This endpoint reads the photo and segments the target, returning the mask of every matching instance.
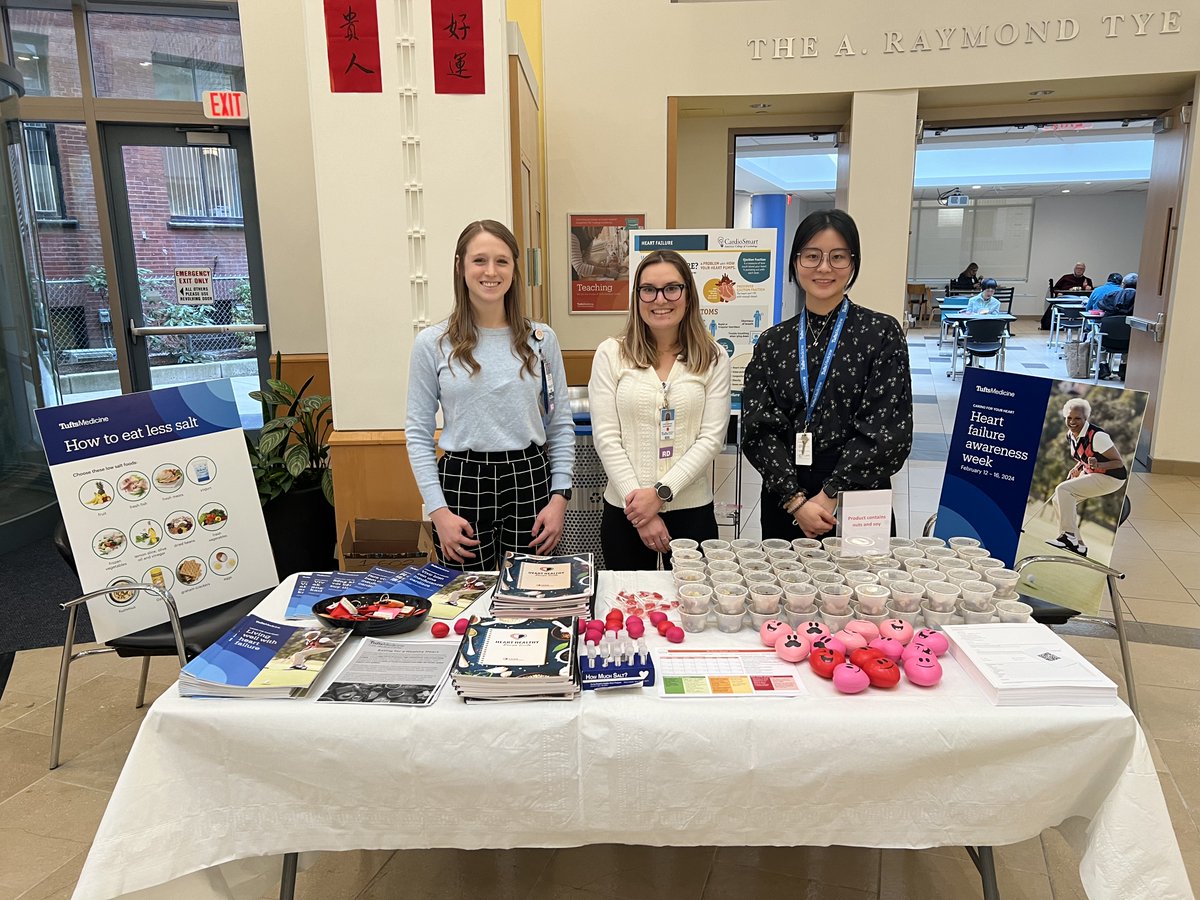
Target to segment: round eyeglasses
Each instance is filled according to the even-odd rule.
[[[830,267],[836,269],[844,269],[850,267],[853,262],[853,255],[849,250],[837,249],[825,253],[815,249],[806,249],[801,251],[795,256],[801,267],[813,269],[818,268],[826,258]]]
[[[655,301],[660,293],[667,302],[676,302],[683,297],[685,290],[685,285],[681,283],[671,283],[659,288],[647,284],[639,285],[637,290],[640,301],[644,303],[651,303]]]

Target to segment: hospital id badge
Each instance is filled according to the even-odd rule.
[[[672,444],[673,440],[675,424],[675,410],[672,408],[664,408],[660,410],[660,433],[659,438],[661,444]]]
[[[813,445],[812,434],[808,432],[801,432],[796,435],[795,464],[798,466],[811,466],[813,462]]]

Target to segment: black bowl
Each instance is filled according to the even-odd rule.
[[[424,622],[432,606],[430,600],[413,595],[380,592],[336,596],[323,599],[312,606],[313,615],[325,625],[347,629],[354,635],[378,637],[399,634],[413,631]],[[388,598],[418,607],[418,613],[393,619],[348,620],[330,617],[325,610],[344,598],[356,607],[367,606]]]

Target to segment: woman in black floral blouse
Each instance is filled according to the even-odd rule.
[[[838,524],[834,514],[839,491],[890,488],[890,478],[905,462],[912,444],[912,395],[907,345],[896,318],[854,304],[846,295],[861,267],[860,235],[852,218],[842,210],[830,209],[812,212],[798,227],[791,246],[789,278],[799,284],[803,305],[800,314],[763,332],[747,370],[742,394],[743,446],[746,456],[762,476],[761,525],[762,537],[796,537],[798,529],[810,538],[830,535]],[[800,377],[801,333],[807,362],[807,379]]]

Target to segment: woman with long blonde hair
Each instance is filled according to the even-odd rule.
[[[723,447],[730,416],[730,359],[702,326],[699,295],[687,263],[675,250],[654,251],[641,261],[632,280],[633,295],[623,335],[606,339],[596,351],[589,388],[594,443],[608,477],[600,537],[607,569],[656,569],[660,553],[669,557],[669,543],[673,538],[710,539],[718,536],[708,467]]]
[[[497,570],[505,551],[548,553],[558,544],[571,491],[574,439],[565,372],[557,338],[547,325],[527,320],[521,310],[518,245],[510,229],[495,220],[479,220],[465,227],[458,240],[454,260],[454,307],[448,318],[420,332],[415,338],[410,365],[406,435],[409,458],[430,519],[434,522],[436,552],[443,563],[460,569]],[[434,435],[439,406],[444,421],[437,445],[444,452],[437,458]]]

